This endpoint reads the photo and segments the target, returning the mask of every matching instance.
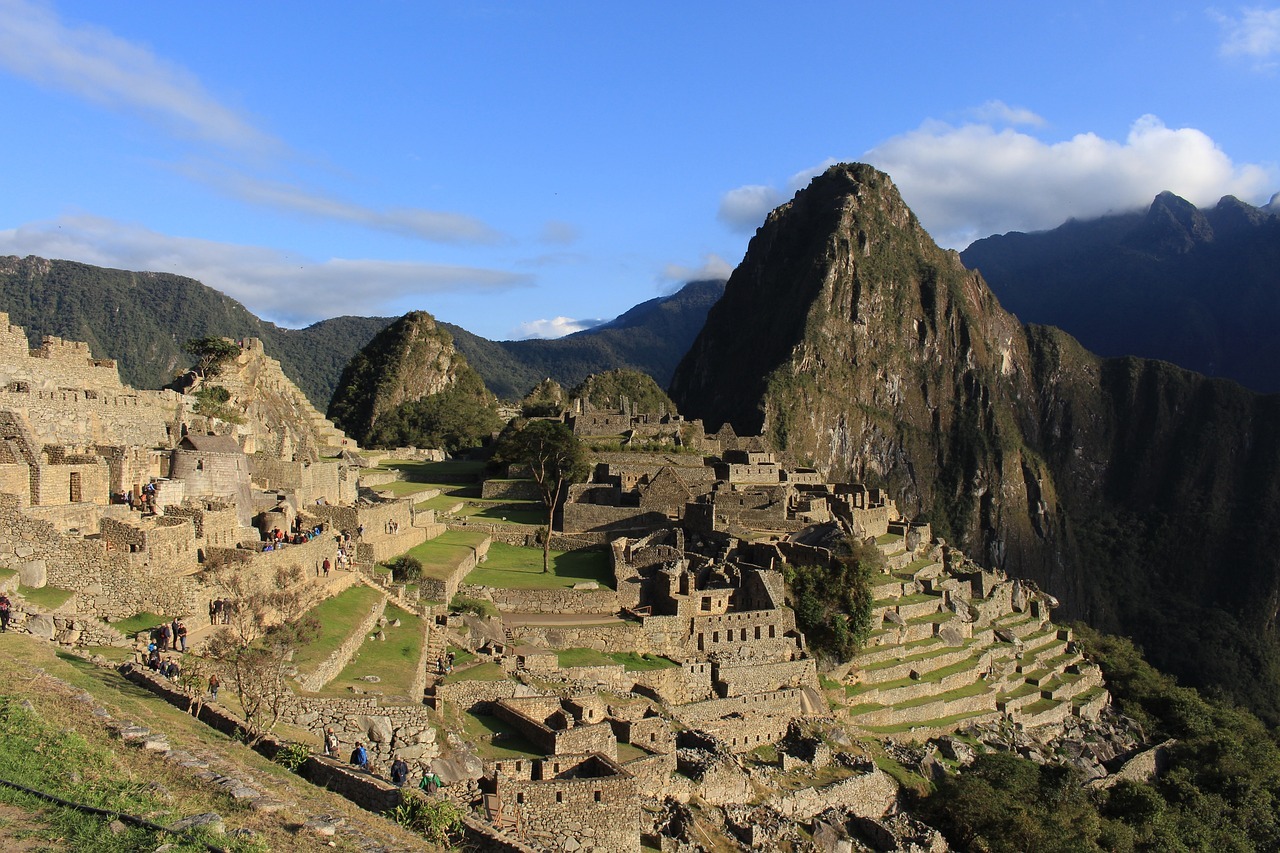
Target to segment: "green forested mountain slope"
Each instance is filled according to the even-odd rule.
[[[392,318],[339,317],[293,331],[259,319],[239,303],[194,279],[169,274],[116,270],[68,261],[10,257],[0,258],[0,311],[9,312],[11,322],[24,328],[35,345],[45,334],[88,343],[95,356],[116,359],[125,383],[148,390],[164,386],[192,362],[181,348],[188,339],[210,336],[261,338],[268,354],[279,360],[286,373],[321,410],[325,408],[345,364]]]

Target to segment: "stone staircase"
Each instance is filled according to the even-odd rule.
[[[970,722],[1007,716],[1029,728],[1057,723],[1069,716],[1094,717],[1109,700],[1099,670],[1077,653],[1069,630],[1051,624],[1043,597],[1006,579],[991,588],[986,599],[968,598],[969,586],[948,577],[937,559],[918,559],[896,552],[890,556],[890,569],[873,580],[873,633],[855,660],[844,685],[846,713],[854,724],[873,734],[920,739],[955,730]],[[881,544],[881,551],[902,547],[893,541]]]

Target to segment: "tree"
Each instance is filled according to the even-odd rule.
[[[218,375],[227,361],[236,357],[240,351],[238,345],[224,338],[213,336],[188,340],[183,348],[185,352],[196,357],[197,361],[194,370],[203,380]]]
[[[294,651],[313,641],[319,634],[319,623],[313,618],[308,618],[272,625],[248,645],[241,645],[232,629],[224,628],[214,635],[208,646],[208,654],[220,664],[228,679],[228,685],[243,709],[248,743],[253,744],[274,729],[289,703],[290,691],[285,679]]]
[[[515,419],[500,439],[493,458],[496,463],[519,463],[528,466],[548,513],[546,531],[543,537],[544,573],[549,571],[550,535],[553,525],[555,511],[570,484],[586,479],[587,461],[580,441],[566,425],[558,421],[543,420],[523,421]]]
[[[839,661],[849,661],[866,641],[870,631],[873,602],[871,593],[872,577],[883,568],[884,558],[879,549],[865,543],[851,543],[846,540],[839,545],[831,559],[825,563],[795,564],[784,567],[784,576],[790,588],[798,625],[815,651]]]

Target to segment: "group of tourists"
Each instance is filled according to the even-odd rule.
[[[437,658],[436,667],[438,675],[447,675],[453,671],[456,658],[455,652],[449,651],[446,656],[441,656]]]
[[[150,642],[159,652],[174,651],[186,653],[187,649],[187,642],[188,630],[184,622],[179,618],[175,618],[169,623],[164,623],[151,629],[150,634]]]
[[[136,496],[131,488],[118,494],[117,500],[128,505],[131,510],[136,509],[144,514],[149,513],[155,514],[156,510],[155,505],[156,488],[154,483],[148,482],[141,487]]]
[[[300,518],[295,517],[292,527],[292,532],[287,534],[277,526],[264,535],[263,551],[270,551],[279,549],[288,544],[304,544],[321,535],[324,529],[324,524],[319,524],[307,529],[303,529]]]
[[[221,624],[230,624],[230,619],[236,608],[235,602],[229,599],[215,599],[210,602],[209,609],[209,613],[210,623],[214,625]]]
[[[396,757],[391,764],[389,770],[392,783],[399,787],[406,787],[410,773],[409,764],[402,757]],[[357,742],[349,757],[350,764],[365,772],[371,772],[368,752],[363,742]],[[443,784],[439,775],[435,773],[432,765],[428,764],[419,785],[420,789],[429,794],[435,794]],[[332,728],[327,728],[324,735],[325,755],[331,758],[337,758],[340,744]]]
[[[398,521],[392,520],[388,520],[384,527],[386,533],[393,535],[398,533],[399,529],[399,525]]]

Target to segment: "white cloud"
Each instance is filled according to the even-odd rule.
[[[687,282],[717,279],[722,280],[728,279],[733,270],[733,265],[714,253],[705,256],[701,265],[697,266],[690,266],[673,263],[666,266],[662,272],[662,278],[682,285]]]
[[[1223,38],[1220,49],[1224,56],[1244,56],[1257,60],[1259,69],[1273,69],[1275,65],[1271,58],[1280,54],[1280,9],[1248,8],[1242,10],[1238,18],[1211,12],[1223,29]]]
[[[721,198],[717,217],[734,231],[751,232],[762,224],[767,214],[784,200],[780,191],[772,187],[761,185],[746,185],[728,191]]]
[[[325,194],[290,184],[261,180],[238,172],[215,169],[211,172],[201,167],[189,166],[182,170],[190,176],[249,203],[334,221],[347,222],[371,229],[440,243],[498,243],[503,241],[503,236],[479,220],[462,214],[433,211],[417,208],[398,208],[376,209],[336,199]]]
[[[562,316],[551,319],[542,319],[521,323],[513,336],[517,339],[555,339],[599,325],[604,321],[599,319],[583,320],[577,320]]]
[[[970,111],[970,116],[976,121],[995,124],[1041,127],[1046,124],[1045,120],[1039,115],[1028,109],[1010,106],[999,100],[991,100]]]
[[[280,143],[213,97],[190,72],[155,55],[151,50],[120,38],[101,27],[65,24],[49,6],[32,0],[0,0],[0,65],[18,75],[112,109],[126,109],[160,122],[179,135],[196,138],[222,147],[243,151],[267,151],[280,147]]]
[[[1054,227],[1070,217],[1085,218],[1147,205],[1160,191],[1169,190],[1198,205],[1210,205],[1228,193],[1250,201],[1263,198],[1277,176],[1269,169],[1254,164],[1235,164],[1205,133],[1193,128],[1170,129],[1150,114],[1135,121],[1124,141],[1107,140],[1087,132],[1061,142],[1049,143],[1010,129],[998,131],[983,123],[960,126],[932,123],[894,138],[867,152],[864,159],[891,175],[908,203],[940,245],[960,248],[976,238],[1013,230],[1034,230]]]
[[[296,157],[285,143],[255,126],[248,118],[218,101],[192,72],[155,54],[150,48],[128,41],[101,27],[63,22],[51,7],[35,0],[0,0],[0,66],[19,76],[112,110],[140,115],[175,136],[205,143],[216,156],[244,157],[275,166]],[[283,182],[264,181],[247,175],[240,166],[192,162],[178,169],[179,173],[252,204],[348,223],[375,230],[443,243],[497,243],[503,239],[493,228],[468,215],[409,207],[377,209],[335,199],[329,194]]]
[[[410,262],[339,258],[317,260],[263,247],[231,244],[161,234],[142,227],[90,215],[73,215],[51,221],[32,223],[0,232],[0,254],[28,255],[74,260],[105,267],[175,273],[192,277],[242,302],[260,316],[287,325],[301,325],[344,314],[360,315],[399,314],[401,310],[390,307],[412,297],[446,293],[502,292],[532,284],[531,276],[499,270]]]

